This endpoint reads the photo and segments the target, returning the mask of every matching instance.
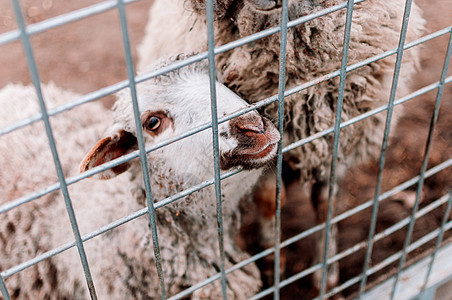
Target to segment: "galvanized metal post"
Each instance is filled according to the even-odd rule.
[[[138,105],[138,101],[136,88],[135,75],[133,64],[133,60],[130,45],[125,8],[123,0],[116,0],[120,18],[123,41],[129,85],[130,89],[137,135],[139,154],[142,170],[145,188],[147,211],[151,229],[154,252],[155,261],[160,283],[161,297],[162,300],[166,299],[166,292],[164,279],[160,255],[160,250],[158,241],[158,237],[155,212],[154,203],[150,182],[150,177],[143,134],[143,131],[141,123],[141,117]]]
[[[354,0],[348,0],[347,5],[346,23],[345,25],[342,54],[340,73],[339,93],[336,107],[336,111],[334,129],[334,135],[332,159],[330,173],[329,183],[328,206],[325,229],[325,234],[324,249],[322,267],[323,271],[319,298],[323,300],[325,296],[327,275],[328,271],[328,253],[330,240],[329,237],[331,226],[331,221],[333,214],[334,199],[335,195],[334,187],[336,183],[336,172],[339,147],[340,129],[344,96],[345,85],[348,56],[351,28],[354,4]]]
[[[227,299],[226,275],[225,270],[225,255],[224,248],[223,223],[221,193],[221,185],[219,155],[218,119],[217,113],[216,92],[216,81],[215,58],[214,20],[214,11],[213,0],[207,0],[206,6],[208,37],[208,51],[209,71],[210,83],[211,105],[212,130],[213,144],[214,173],[215,183],[215,191],[217,203],[216,209],[217,215],[218,235],[220,258],[220,267],[223,299]]]
[[[379,203],[378,198],[381,192],[381,188],[383,175],[383,171],[386,157],[387,146],[388,144],[392,118],[400,71],[406,35],[411,7],[411,0],[407,0],[405,8],[403,21],[397,52],[397,56],[393,78],[388,108],[385,128],[379,163],[379,170],[377,178],[377,184],[376,188],[371,221],[371,224],[368,237],[368,242],[360,286],[360,295],[364,292],[367,281],[367,271],[373,247],[373,237],[375,232],[378,210],[378,205]]]
[[[449,39],[448,50],[445,58],[439,86],[435,103],[435,108],[432,116],[425,148],[424,156],[420,172],[419,179],[416,191],[416,197],[414,206],[412,210],[411,218],[408,229],[401,258],[399,264],[398,271],[395,277],[394,286],[391,298],[394,299],[400,274],[405,263],[408,247],[411,241],[411,237],[413,232],[415,220],[414,216],[418,210],[420,199],[422,194],[422,190],[429,159],[429,154],[433,143],[434,131],[437,121],[446,78],[452,53],[452,33]],[[432,262],[433,264],[435,254],[438,249],[442,239],[445,224],[449,216],[448,213],[444,215],[440,231],[432,258]],[[424,288],[428,281],[430,274],[432,265],[430,265],[423,288]],[[450,210],[449,204],[446,210]]]
[[[283,146],[282,141],[284,126],[284,109],[286,73],[286,52],[288,28],[287,29],[288,17],[288,0],[283,0],[282,5],[280,25],[281,29],[280,36],[280,47],[279,80],[278,109],[278,128],[281,137],[278,144],[277,159],[276,185],[275,224],[275,242],[274,249],[275,247],[274,274],[274,299],[277,300],[280,296],[279,290],[280,278],[280,255],[281,249],[280,245],[281,241],[281,200],[282,178],[282,150]]]
[[[37,67],[33,52],[22,13],[20,5],[17,0],[12,0],[13,9],[16,17],[16,21],[20,31],[20,36],[25,52],[30,73],[36,91],[44,125],[55,165],[56,171],[60,185],[61,192],[62,192],[73,232],[75,237],[78,252],[80,257],[90,296],[93,300],[97,299],[93,281],[89,267],[83,243],[80,234],[77,222],[69,194],[63,170],[59,158],[52,130],[50,124],[46,106],[43,97],[41,89],[41,84]]]

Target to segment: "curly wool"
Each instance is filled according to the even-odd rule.
[[[218,273],[219,254],[215,195],[215,187],[209,186],[157,210],[156,216],[165,289],[169,295],[173,295]],[[155,299],[160,293],[160,284],[152,248],[153,243],[148,218],[142,216],[92,239],[84,244],[97,294],[101,299]],[[0,231],[0,269],[7,270],[74,240],[63,197],[60,192],[56,191],[1,214]],[[135,160],[128,172],[108,181],[84,180],[69,186],[69,192],[80,232],[82,236],[145,208],[145,195],[140,164]],[[40,122],[0,137],[1,165],[0,188],[7,197],[0,202],[1,206],[57,182],[45,132]],[[77,167],[91,145],[95,145],[101,131],[114,120],[124,126],[134,127],[130,95],[125,91],[120,93],[114,117],[97,103],[82,106],[51,118],[53,130],[66,178],[78,173]],[[36,264],[6,279],[5,283],[13,299],[85,299],[89,297],[84,274],[77,250],[72,248]],[[188,143],[192,149],[176,151],[183,140],[148,154],[153,200],[157,202],[193,186],[193,174],[201,174],[198,184],[214,177],[209,171],[215,169],[208,158],[212,157],[211,133],[207,130],[190,138]],[[196,100],[209,89],[206,64],[201,63],[137,86],[140,100],[149,96],[172,112],[179,111],[184,114],[173,114],[175,124],[183,125],[180,131],[187,130],[190,107],[196,107],[210,117],[209,105],[197,105]],[[222,181],[225,267],[229,268],[250,257],[235,245],[234,239],[240,226],[240,212],[237,208],[242,196],[250,191],[263,169],[246,170]],[[17,85],[10,85],[0,91],[0,101],[6,108],[0,112],[0,124],[2,128],[39,112],[34,88]],[[229,299],[244,299],[257,292],[262,284],[257,266],[252,263],[228,276],[227,293]],[[43,86],[44,98],[50,108],[76,99],[81,96],[57,88],[53,85]],[[220,298],[222,293],[221,282],[217,280],[191,294],[192,299]],[[187,89],[177,90],[176,83],[190,81],[195,97],[187,98]],[[232,92],[218,84],[219,99],[231,99]],[[219,114],[231,113],[231,103],[219,106]],[[175,152],[184,164],[179,169],[173,166]],[[245,107],[246,103],[235,95],[235,106]],[[186,99],[193,102],[191,106],[181,104]],[[178,172],[182,168],[187,174]],[[211,99],[204,97],[204,103]],[[203,147],[210,149],[204,153]]]
[[[45,196],[1,214],[0,231],[0,270],[5,271],[61,245],[73,236],[61,194],[58,190]],[[0,136],[0,166],[0,189],[3,195],[0,205],[6,205],[19,198],[40,190],[58,182],[54,162],[42,120],[20,129]],[[69,177],[78,174],[78,165],[86,150],[85,143],[95,143],[95,135],[100,135],[104,129],[104,124],[109,119],[110,113],[106,111],[100,103],[92,103],[49,117],[64,176]],[[67,280],[67,275],[58,266],[55,259],[47,259],[20,272],[6,279],[6,284],[13,299],[67,299],[83,294],[83,281]],[[35,87],[10,84],[0,90],[0,102],[2,106],[0,113],[0,128],[4,128],[22,120],[36,115],[40,112]],[[41,86],[45,105],[50,109],[78,99],[82,96],[56,87],[52,82]],[[80,200],[90,196],[87,192],[74,196]],[[75,259],[74,273],[79,272],[79,264]],[[55,243],[52,239],[56,237],[65,237]]]
[[[346,10],[341,10],[296,26],[288,30],[287,46],[286,89],[292,88],[339,69],[341,64]],[[146,35],[139,49],[139,69],[145,72],[151,63],[163,54],[206,50],[206,21],[202,1],[169,0],[165,1],[156,1],[151,9]],[[218,55],[216,64],[225,85],[252,103],[277,94],[278,90],[280,38],[275,34]],[[348,64],[352,64],[397,47],[401,26],[405,1],[369,0],[355,5],[350,40]],[[338,94],[339,78],[335,77],[285,98],[284,131],[284,141],[286,145],[333,127]],[[345,88],[342,122],[388,103],[396,56],[392,55],[348,73]],[[265,11],[256,9],[252,1],[244,0],[215,1],[216,14],[215,29],[216,45],[221,45],[271,27],[279,25],[281,8]],[[386,117],[383,112],[341,130],[339,158],[344,165],[349,166],[378,155]],[[333,135],[326,135],[289,152],[285,159],[308,180],[316,177],[321,180],[325,178],[329,167]],[[414,73],[419,62],[419,48],[413,48],[403,53],[403,64],[398,82],[397,97],[404,96],[409,90],[410,78]],[[289,0],[289,21],[334,5],[340,1]],[[411,41],[420,36],[425,25],[417,5],[413,4],[406,40]],[[265,107],[264,114],[276,121],[276,103]],[[167,23],[161,23],[161,18],[175,17],[179,22],[172,26]],[[403,110],[397,109],[394,113],[394,121]]]

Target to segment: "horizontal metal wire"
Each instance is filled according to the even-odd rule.
[[[65,104],[48,110],[48,115],[52,116],[74,108],[85,103],[91,102],[98,99],[116,92],[127,87],[129,84],[128,79],[87,94],[74,101]],[[188,58],[184,60],[173,63],[158,70],[136,76],[136,82],[139,83],[199,61],[207,58],[207,51]],[[339,70],[327,74],[293,88],[285,91],[285,97],[289,96],[298,92],[306,89],[320,83],[339,76]],[[349,72],[392,55],[396,54],[397,49],[393,49],[351,65],[347,67],[346,72]],[[36,115],[22,120],[0,129],[0,136],[21,128],[40,120],[41,114]],[[446,34],[452,32],[452,26],[450,26],[418,39],[404,45],[405,50]],[[277,95],[265,99],[253,104],[251,109],[242,111],[248,111],[262,107],[271,103],[277,101]],[[233,48],[232,42],[215,49],[227,46]]]
[[[76,100],[49,110],[47,115],[52,116],[73,108],[82,104],[90,102],[114,93],[128,86],[129,84],[128,79],[87,94]],[[136,76],[136,84],[180,68],[207,58],[207,51],[190,57],[184,60],[173,63],[160,69]],[[319,83],[333,78],[339,76],[339,70],[330,73],[286,91],[284,95],[286,97],[302,90],[306,89]],[[346,68],[346,73],[356,69],[394,54],[396,54],[397,49],[393,49],[351,65]],[[42,115],[38,114],[0,129],[0,136],[40,120]],[[216,48],[215,53],[221,53],[242,45],[253,41],[259,37],[260,32]],[[451,32],[452,26],[450,26],[409,43],[405,44],[404,49],[405,50]],[[276,95],[258,102],[262,105],[260,107],[278,100]],[[303,17],[295,20],[288,23],[294,26],[293,22],[302,23],[299,19],[303,19],[306,22]],[[278,32],[278,30],[271,33],[272,34]],[[235,43],[240,41],[240,44]],[[318,17],[323,15],[321,13]]]
[[[67,179],[67,185],[72,184],[107,169],[119,165],[125,161],[138,157],[138,151],[125,155],[124,158],[117,159],[79,175]],[[74,246],[74,243],[69,243],[56,249],[39,256],[35,259],[29,261],[30,263],[17,266],[1,273],[1,276],[5,278],[58,253],[62,252]],[[13,208],[49,193],[59,189],[59,183],[57,183],[29,196],[23,197],[9,203],[0,207],[0,214]],[[147,210],[143,209],[99,229],[83,237],[83,242],[145,214]],[[164,206],[206,186],[213,184],[213,179],[202,183],[175,195],[156,203],[156,208]],[[436,82],[404,97],[395,102],[395,106],[401,104],[411,99],[435,89],[439,87],[439,82]],[[413,185],[418,181],[418,177],[415,177],[410,180],[387,192],[380,195],[379,202]],[[332,132],[333,128],[329,128],[313,136],[302,140],[284,148],[284,153]],[[371,206],[371,200],[355,208],[333,218],[331,223],[336,223]],[[357,117],[344,122],[341,126],[345,127],[369,116],[385,110],[388,106],[384,106]],[[452,165],[452,159],[438,165],[426,172],[426,176],[431,176],[444,169]],[[323,229],[323,225],[318,225],[305,232],[298,235],[294,239],[289,239],[292,243],[307,236]],[[206,129],[210,126],[206,124],[190,131],[183,135],[181,138]],[[179,139],[176,138],[169,141],[163,142],[145,151],[153,151]],[[240,172],[240,169],[222,174],[222,179],[226,178]],[[452,82],[452,75],[446,79],[446,83]],[[228,117],[225,117],[219,120],[219,123],[227,121]],[[231,115],[231,118],[243,112],[243,110]],[[249,110],[255,109],[253,105]],[[283,243],[282,247],[289,245]],[[268,101],[266,98],[263,102]]]
[[[117,166],[125,162],[138,157],[138,151],[136,151],[92,169],[84,173],[67,179],[67,184],[69,185],[113,167]],[[0,206],[0,214],[13,208],[29,202],[59,189],[59,184],[57,183],[29,195],[17,199]],[[251,105],[247,108],[238,111],[218,120],[220,124],[250,111],[254,110],[274,102],[277,100],[277,96],[272,96]],[[211,127],[211,123],[206,124],[193,129],[180,136],[160,143],[145,150],[147,153],[160,148],[201,131],[205,130]],[[287,152],[333,132],[333,127],[327,129],[286,146],[283,150],[283,154]],[[399,105],[405,102],[435,89],[440,86],[439,81],[418,90],[396,101],[394,105]],[[386,105],[380,107],[341,123],[341,128],[351,125],[361,120],[388,109]],[[426,41],[445,34],[452,31],[452,26],[445,30],[438,31],[433,34],[427,36],[412,43],[405,45],[405,47],[411,47],[416,45],[422,43],[420,40]],[[314,81],[307,83],[310,85],[303,84],[303,88],[299,87],[285,91],[285,97],[299,91],[315,85]],[[452,75],[445,79],[445,84],[452,83]],[[347,70],[351,71],[359,67],[355,64],[348,67]],[[58,113],[54,110],[49,110],[49,115]],[[68,104],[65,110],[75,107]],[[176,68],[180,67],[180,63],[176,66],[170,65]],[[121,84],[128,85],[127,80]],[[28,125],[29,124],[22,124],[21,127]],[[3,133],[0,130],[0,135]]]
[[[452,279],[452,262],[450,259],[450,254],[452,250],[452,243],[444,243],[437,252],[438,261],[435,261],[432,274],[428,283],[427,289],[421,290],[431,256],[426,254],[431,251],[431,248],[416,257],[416,261],[410,260],[410,264],[406,266],[401,275],[403,279],[400,282],[400,286],[396,294],[397,299],[439,299],[447,299],[447,297],[440,297],[441,292],[434,297],[437,290],[442,289],[441,286],[448,286],[448,282]],[[395,277],[388,272],[377,278],[377,284],[372,286],[368,291],[363,294],[363,299],[370,300],[389,299]],[[438,241],[439,235],[436,239]],[[432,243],[433,241],[428,242]]]
[[[45,253],[31,260],[0,273],[2,277],[6,278],[41,261],[73,247],[76,243],[72,242]],[[147,213],[147,209],[145,208],[98,229],[82,237],[84,242],[114,228],[139,217]],[[156,203],[155,208],[157,209],[175,201],[205,187],[212,185],[215,180],[211,179],[181,192]],[[419,177],[417,176],[380,195],[379,201],[383,201],[399,192],[404,190],[418,182]],[[333,218],[332,221],[333,224],[341,221],[367,208],[371,207],[372,201],[370,200]],[[320,224],[289,239],[282,243],[280,247],[285,247],[314,233],[323,229],[324,225]],[[398,105],[419,95],[435,89],[438,83],[436,83],[421,89],[401,99],[394,104]],[[432,168],[426,172],[426,178],[431,176],[451,166],[452,166],[452,159],[449,160]],[[271,248],[252,258],[244,264],[250,263],[274,252]],[[68,179],[66,184],[71,184],[92,175],[82,176],[83,174]],[[222,174],[221,178],[224,179],[236,174],[242,170],[237,169]],[[0,212],[4,212],[28,201],[21,203],[14,203],[17,205],[2,206]],[[59,188],[59,183],[52,186],[55,191]],[[51,192],[52,188],[47,188],[43,191]],[[448,77],[448,81],[452,82],[452,77]],[[353,120],[349,120],[347,123],[353,124]],[[112,164],[112,166],[118,165],[123,162],[116,164]],[[331,133],[325,131],[325,135]],[[38,194],[35,198],[42,196]],[[154,147],[164,147],[157,145]],[[132,153],[126,156],[132,156]],[[100,169],[99,166],[94,169]],[[286,147],[284,151],[288,151]]]
[[[42,254],[30,260],[4,271],[0,273],[1,278],[7,278],[17,273],[42,261],[67,250],[75,246],[75,242],[70,242]],[[85,242],[106,232],[146,214],[148,208],[144,208],[108,224],[83,236],[81,241]],[[213,184],[213,179],[181,192],[156,203],[155,204],[155,209],[158,209],[183,197],[203,187]],[[417,183],[420,177],[415,177],[407,181],[380,195],[379,200],[380,202],[404,190]],[[290,238],[281,243],[281,248],[286,247],[310,235],[320,231],[324,228],[324,224],[320,224]],[[243,267],[273,253],[275,248],[269,248],[258,254],[253,256],[226,270],[226,274]],[[335,217],[330,221],[335,224],[367,208],[372,206],[372,199]],[[426,179],[452,166],[452,158],[428,170],[425,175]],[[202,287],[218,279],[217,277],[213,277],[190,288],[191,292],[182,292],[170,299],[177,299],[176,296],[181,298]],[[241,170],[234,170],[222,174],[222,180],[238,173]],[[320,264],[314,269],[308,269],[307,274],[309,274],[320,268]]]
[[[281,248],[286,247],[296,242],[324,229],[325,223],[313,227],[282,242],[281,244]],[[380,202],[404,190],[417,183],[420,177],[416,177],[409,180],[380,195],[379,202]],[[349,210],[331,219],[331,223],[334,224],[339,222],[363,210],[372,206],[373,200],[369,200],[353,210]],[[366,246],[368,242],[363,242],[328,259],[328,265],[353,253]],[[401,221],[390,228],[375,236],[375,240],[377,241],[400,229],[409,222],[409,218],[408,218]],[[275,252],[274,246],[261,252],[240,263],[241,267],[258,260]],[[447,196],[444,196],[426,207],[415,216],[418,218],[422,216],[441,205],[447,201]],[[452,159],[447,161],[426,172],[426,178],[432,176],[445,169],[452,166]],[[190,293],[182,292],[173,297],[175,300],[186,296],[195,290],[217,279],[216,277],[212,277],[196,285],[197,288],[192,288]],[[296,280],[312,273],[321,268],[321,264],[317,264],[297,275]],[[273,292],[273,290],[267,291],[263,294],[256,294],[263,296],[267,295]],[[236,270],[235,265],[234,268],[228,269],[227,272]]]
[[[1,278],[6,278],[42,261],[67,250],[75,246],[75,242],[71,242],[51,250],[28,261],[0,273]],[[98,229],[82,237],[82,241],[85,242],[106,232],[146,214],[148,209],[144,208]],[[213,184],[214,180],[212,179],[190,188],[154,204],[156,209],[163,207],[202,188],[206,187]],[[230,273],[273,253],[275,249],[269,248],[235,265],[231,268],[226,270],[226,274]],[[409,180],[380,195],[379,200],[380,202],[410,187],[418,182],[419,175]],[[326,224],[320,224],[282,242],[281,248],[286,247],[302,239],[323,229]],[[332,224],[337,223],[367,208],[371,207],[372,199],[331,219]],[[168,299],[179,299],[188,295],[200,288],[220,278],[220,273]],[[379,234],[375,235],[375,242],[402,228],[408,224],[409,220],[408,217]],[[367,243],[362,242],[334,256],[328,260],[328,263],[332,263],[365,247]],[[321,268],[319,263],[288,279],[284,280],[284,286],[292,282],[302,278],[312,273]],[[444,196],[418,212],[416,215],[417,219],[441,205],[447,201],[447,197]],[[443,170],[452,166],[452,159],[450,159],[432,168],[425,173],[425,178],[432,176]],[[223,174],[220,178],[224,179],[240,172],[240,168]],[[256,295],[253,299],[257,299],[273,292],[272,288]],[[350,285],[337,287],[344,289],[359,281],[360,277],[354,279]],[[329,292],[325,296],[331,296]]]
[[[391,256],[388,261],[388,258],[373,267],[368,269],[365,276],[369,276],[379,271],[390,264],[394,262],[398,259],[402,257],[402,250]],[[379,240],[385,237],[406,226],[410,224],[411,217],[408,217],[388,228],[380,234],[375,235],[375,241]],[[446,203],[449,199],[447,194],[436,201],[432,203],[428,206],[421,210],[415,215],[415,220],[425,215],[430,212],[434,209]],[[363,273],[361,275],[351,279],[339,286],[331,290],[328,294],[329,297],[340,292],[358,282],[362,279]],[[407,248],[409,253],[423,245],[435,237],[434,236],[429,239],[425,241],[423,236],[421,240],[416,242],[419,244],[413,243]],[[447,227],[447,224],[443,228],[443,232],[448,230],[452,227]],[[435,231],[440,229],[435,229]],[[440,233],[438,231],[438,236]]]
[[[26,30],[28,35],[32,35],[85,18],[113,9],[117,6],[117,1],[113,0],[109,0],[64,14],[27,26]],[[216,54],[224,52],[251,42],[271,35],[280,31],[280,26],[277,27],[273,27],[251,35],[245,38],[240,39],[216,48],[214,53]],[[287,27],[290,28],[345,8],[347,2],[339,4],[309,15],[301,17],[288,23]],[[13,42],[19,39],[20,34],[19,30],[13,30],[0,35],[0,46],[7,43]],[[124,3],[128,4],[141,0],[125,0]],[[354,3],[357,4],[367,0],[355,0]]]
[[[29,36],[46,31],[53,28],[57,27],[79,20],[86,18],[90,16],[104,12],[112,9],[116,7],[118,1],[112,0],[104,1],[100,3],[80,9],[72,11],[68,13],[64,14],[33,24],[26,26],[26,32]],[[19,29],[0,34],[0,46],[4,44],[16,41],[20,38],[20,32]],[[132,3],[140,0],[124,0],[125,3]]]
[[[138,157],[138,151],[136,151],[116,159],[78,175],[66,179],[66,183],[69,185],[113,167],[117,166],[125,162]],[[0,207],[0,214],[45,195],[55,191],[59,189],[60,185],[57,183],[36,192],[9,202],[1,206]],[[178,137],[162,142],[151,147],[146,150],[148,152],[153,151],[196,133],[208,129],[212,124],[205,124],[187,132]],[[332,127],[287,146],[283,149],[283,153],[287,152],[333,132],[333,128]],[[410,94],[395,101],[395,105],[399,105],[408,101],[416,97],[438,88],[441,85],[437,82],[420,89]],[[246,109],[241,110],[227,116],[219,119],[219,124],[231,119],[242,114],[258,108],[272,102],[277,99],[267,98],[253,105]],[[357,122],[387,109],[387,104],[341,123],[341,128],[352,125]],[[447,84],[452,82],[452,76],[449,76],[445,82]]]
[[[85,95],[79,99],[51,110],[47,113],[51,116],[87,102],[90,102],[118,91],[128,86],[129,82],[126,80]],[[135,81],[139,83],[190,64],[200,61],[208,57],[207,51],[188,58],[182,61],[176,62],[168,66],[137,76]],[[221,46],[214,49],[214,54],[222,53],[251,42],[276,33],[280,31],[280,27],[272,27],[272,28],[256,33]],[[299,18],[288,23],[289,28],[344,8],[346,7],[346,2],[320,11],[314,14]],[[75,12],[84,17],[90,16],[93,11],[93,13],[100,12],[114,8],[116,1],[109,1],[109,3],[96,5]],[[7,133],[37,121],[41,118],[39,114],[4,128],[0,129],[0,136]],[[49,29],[47,23],[63,25],[65,15],[61,15],[61,21],[58,16],[56,21],[51,19],[26,27],[30,34],[39,32],[33,26],[41,27],[41,31]],[[6,34],[14,35],[14,31]],[[366,0],[354,1],[358,3]],[[0,46],[2,39],[0,34]],[[128,1],[133,2],[138,0]]]
[[[312,273],[321,268],[321,264],[318,263],[282,281],[280,285],[282,287],[286,286]],[[375,242],[391,234],[409,224],[411,218],[407,217],[375,236],[373,241]],[[402,255],[402,251],[400,251],[372,267],[366,272],[367,276],[374,274],[395,261]],[[419,210],[415,217],[417,219],[423,216],[442,205],[446,203],[449,199],[449,195],[447,194],[427,206],[421,210]],[[367,241],[363,241],[355,246],[335,255],[327,260],[329,264],[339,260],[367,246]],[[363,275],[363,273],[349,280],[325,294],[325,297],[330,297],[338,293],[355,284],[359,283]],[[436,229],[409,246],[408,253],[420,247],[440,234],[440,229]],[[249,299],[260,299],[263,297],[272,293],[275,287],[270,287]],[[451,221],[444,226],[444,232],[452,228],[452,221]],[[358,245],[362,245],[359,249],[355,249]]]
[[[6,278],[39,262],[57,254],[65,251],[76,245],[73,241],[65,244],[50,251],[44,253],[26,262],[9,269],[0,273],[0,276]],[[148,213],[148,208],[143,208],[100,228],[87,234],[82,237],[82,241],[85,242],[108,231],[133,220]],[[158,209],[189,195],[194,192],[211,185],[214,183],[214,179],[210,179],[174,195],[157,202],[154,205],[155,209]],[[224,173],[220,176],[222,180],[234,175],[242,170],[239,168]]]
[[[372,267],[368,269],[367,276],[374,274],[398,260],[402,257],[402,251],[400,251],[390,256],[381,262]],[[407,249],[408,254],[424,245],[428,242],[439,236],[440,232],[441,232],[439,227],[428,234],[422,237],[416,241],[411,244]],[[360,275],[348,280],[348,281],[330,291],[330,292],[325,295],[328,297],[334,295],[359,282],[361,279],[362,274]],[[452,228],[452,221],[450,221],[443,226],[443,231],[446,232]]]
[[[285,147],[283,151],[285,153],[319,138],[320,138],[333,132],[334,128],[330,126],[330,128],[324,130],[308,137],[300,140],[289,145]],[[341,128],[343,128],[351,125],[362,120],[366,119],[371,116],[384,111],[388,109],[388,105],[384,105],[357,116],[341,123]],[[419,96],[435,89],[441,85],[437,82],[422,88],[394,102],[395,106],[402,104]],[[446,83],[452,82],[452,75],[446,79]]]

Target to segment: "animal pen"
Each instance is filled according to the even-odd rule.
[[[452,191],[425,205],[421,205],[425,180],[452,167],[451,157],[433,166],[428,164],[441,103],[443,92],[446,86],[452,82],[452,76],[447,76],[452,53],[452,25],[409,42],[405,42],[412,1],[406,0],[398,47],[353,64],[348,64],[348,52],[354,7],[367,0],[350,0],[293,20],[288,18],[288,0],[282,1],[280,26],[267,29],[218,47],[214,46],[214,6],[212,0],[206,2],[208,37],[208,51],[197,54],[158,70],[135,75],[125,6],[136,1],[132,0],[105,1],[30,25],[26,24],[19,0],[11,0],[18,28],[0,35],[0,46],[19,40],[23,46],[29,70],[42,113],[9,125],[0,129],[0,137],[37,122],[44,123],[59,182],[9,202],[0,202],[0,215],[58,190],[63,194],[75,239],[71,242],[41,254],[8,269],[1,269],[0,288],[4,299],[13,299],[12,291],[8,289],[8,278],[30,267],[72,248],[77,248],[91,298],[96,299],[96,278],[91,276],[90,267],[84,248],[85,243],[140,217],[148,217],[154,243],[149,246],[149,251],[154,251],[157,265],[148,268],[157,268],[161,288],[161,299],[182,299],[188,297],[195,291],[216,281],[222,282],[223,298],[226,298],[227,277],[235,271],[269,256],[274,256],[273,281],[251,299],[261,299],[267,297],[284,298],[282,292],[286,287],[296,283],[322,269],[322,277],[319,292],[311,298],[324,299],[333,297],[354,286],[353,292],[348,297],[364,299],[433,299],[437,288],[452,278],[452,244],[447,243],[447,233],[452,227],[451,217]],[[202,60],[208,60],[211,83],[215,81],[215,56],[271,35],[280,35],[281,41],[280,54],[279,93],[256,103],[231,115],[217,118],[215,83],[211,85],[211,97],[212,123],[190,131],[181,136],[145,150],[143,137],[138,137],[139,150],[78,175],[67,178],[63,171],[50,124],[52,117],[63,112],[96,100],[126,88],[130,88],[134,111],[139,112],[135,85],[165,73]],[[274,246],[254,254],[248,259],[238,262],[231,268],[226,268],[224,262],[224,250],[221,181],[242,171],[240,168],[220,173],[218,133],[218,125],[250,111],[262,108],[272,103],[278,103],[278,129],[282,131],[284,98],[336,77],[340,79],[334,126],[291,144],[283,145],[281,140],[277,158],[277,187]],[[147,153],[209,128],[213,129],[215,177],[158,202],[154,203],[148,174],[144,172],[147,206],[85,235],[80,234],[67,186],[138,157],[145,166]],[[111,10],[117,10],[122,27],[113,30],[121,31],[128,79],[84,95],[75,101],[50,109],[46,109],[46,101],[41,89],[41,79],[30,38],[36,34],[102,13]],[[166,294],[162,269],[155,211],[196,191],[211,185],[215,186],[218,218],[218,250],[220,254],[219,270],[216,275],[196,284],[175,295]],[[283,154],[329,134],[333,137],[328,203],[326,222],[297,233],[286,239],[282,239],[281,195]],[[386,123],[377,170],[374,197],[334,215],[333,202],[341,130],[374,115],[386,112]],[[288,29],[340,10],[346,11],[346,19],[341,68],[335,71],[293,88],[286,89],[284,84],[286,75],[286,40]],[[430,113],[431,121],[427,136],[417,137],[426,140],[420,169],[417,175],[383,192],[383,177],[393,111],[398,105],[409,105],[413,99],[432,91],[436,93],[434,108]],[[347,73],[391,56],[396,57],[390,95],[387,104],[345,121],[341,117]],[[405,51],[446,35],[449,39],[440,77],[434,82],[400,98],[396,97],[402,60]],[[323,260],[287,276],[281,276],[281,250],[322,231],[326,232]],[[353,217],[366,209],[371,209],[370,219],[360,220],[370,225],[366,240],[341,250],[328,258],[328,236],[333,225]],[[409,189],[416,192],[410,215],[378,233],[377,226],[380,205],[396,195]],[[343,279],[333,288],[327,288],[328,265],[354,255],[360,251],[365,253],[360,273],[350,278]],[[402,230],[406,230],[402,248],[379,262],[372,261],[371,257],[376,243]],[[441,225],[414,241],[413,236],[416,221],[442,207]],[[391,265],[394,269],[385,276],[381,276],[381,271]],[[378,273],[380,277],[370,280],[371,276]],[[417,250],[423,253],[410,257]]]

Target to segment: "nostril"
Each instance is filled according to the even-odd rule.
[[[254,133],[261,134],[265,133],[265,129],[263,124],[262,122],[258,124],[251,123],[247,123],[237,124],[236,127],[238,131],[245,133],[249,132],[250,133]]]

